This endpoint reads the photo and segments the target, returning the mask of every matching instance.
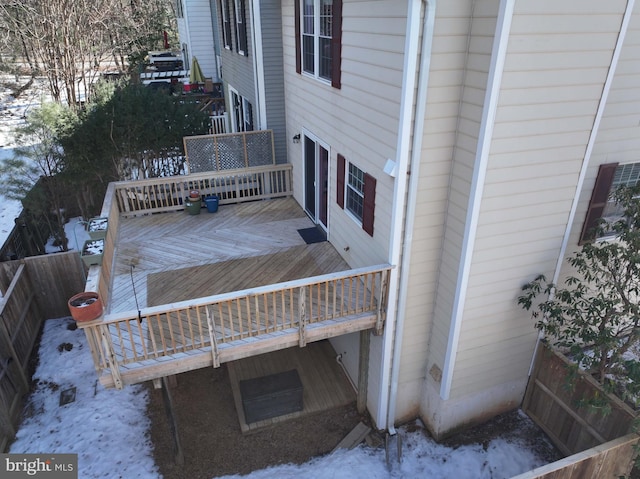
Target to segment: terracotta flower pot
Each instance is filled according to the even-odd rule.
[[[68,301],[68,307],[73,318],[75,320],[79,322],[86,321],[91,321],[101,316],[103,311],[103,304],[97,292],[82,292],[71,297]]]

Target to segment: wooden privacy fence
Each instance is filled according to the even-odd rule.
[[[128,182],[114,182],[113,193],[118,211],[125,216],[181,210],[185,208],[184,202],[190,191],[198,190],[203,198],[210,195],[218,196],[220,204],[266,199],[289,196],[293,193],[292,184],[292,164],[283,164],[230,170],[209,172]]]
[[[186,355],[201,352],[207,353],[210,361],[216,368],[221,363],[254,354],[263,347],[265,339],[275,339],[274,350],[295,345],[303,346],[309,342],[348,332],[370,328],[382,329],[386,302],[390,266],[384,265],[319,276],[155,307],[142,309],[139,315],[134,312],[106,315],[100,320],[79,325],[87,334],[96,368],[104,384],[119,387],[126,383],[152,379],[148,377],[123,380],[121,370],[134,371],[155,362],[166,362],[171,359],[184,359]],[[284,340],[285,333],[291,335],[296,343],[290,344]],[[102,374],[108,370],[111,374],[105,378]]]
[[[570,360],[544,342],[540,342],[537,348],[534,366],[523,402],[522,409],[547,435],[558,448],[569,457],[517,477],[519,479],[546,478],[562,479],[605,478],[616,479],[629,473],[639,436],[631,432],[633,423],[637,416],[636,412],[618,398],[604,392],[596,381],[589,375],[577,369],[575,380],[571,380],[572,369]],[[585,404],[585,400],[595,397],[607,402],[607,407],[597,408]]]
[[[77,251],[26,258],[22,260],[0,263],[0,288],[4,294],[0,301],[0,451],[4,451],[8,443],[14,437],[22,404],[22,397],[29,389],[30,381],[29,360],[33,351],[44,318],[52,318],[68,316],[67,299],[83,288],[82,264]]]
[[[513,477],[510,479],[616,479],[628,477],[640,437],[636,434],[632,433],[579,453],[570,456],[555,462]]]

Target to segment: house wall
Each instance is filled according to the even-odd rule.
[[[478,111],[483,105],[480,89],[482,69],[472,78],[467,73],[451,187],[442,261],[427,368],[444,368],[443,342],[450,332],[452,304],[457,300],[462,309],[462,319],[450,391],[442,390],[437,377],[426,374],[420,414],[435,434],[441,436],[462,426],[478,422],[519,405],[523,394],[537,334],[529,314],[518,307],[516,300],[522,285],[541,272],[551,278],[557,260],[579,177],[582,162],[611,59],[626,2],[621,0],[606,2],[575,0],[560,2],[545,0],[537,2],[515,2],[495,120],[493,129],[476,230],[468,233],[472,249],[466,288],[462,297],[455,297],[454,285],[460,286],[460,275],[454,284],[451,273],[457,273],[464,216],[467,208],[465,191],[469,186],[472,150],[478,150],[473,133]],[[487,41],[494,23],[489,16],[475,21],[471,31],[484,31]],[[470,52],[467,68],[489,64],[484,52]],[[473,41],[471,50],[487,44]]]
[[[263,57],[262,66],[264,78],[265,92],[264,100],[266,112],[266,126],[260,126],[273,130],[275,147],[276,163],[287,163],[287,140],[286,129],[283,65],[282,26],[282,12],[279,0],[272,0],[267,2],[260,2],[262,57]]]
[[[229,86],[233,87],[240,95],[248,100],[252,104],[253,110],[253,119],[254,125],[258,125],[256,114],[257,114],[256,89],[253,57],[255,50],[250,28],[252,21],[249,8],[250,0],[245,0],[245,16],[247,24],[247,55],[242,55],[238,54],[236,37],[235,32],[235,12],[233,8],[233,4],[229,2],[229,17],[231,22],[232,38],[232,48],[231,50],[224,47],[222,41],[220,52],[222,67],[222,79],[224,82],[225,99],[230,117],[230,121],[232,121],[232,106],[229,91]]]
[[[636,4],[627,31],[607,100],[590,159],[584,183],[580,192],[579,201],[568,244],[567,256],[579,249],[578,242],[599,167],[602,164],[616,162],[622,164],[640,162],[640,137],[637,132],[640,108],[640,93],[637,87],[640,83],[640,7]],[[560,279],[564,279],[571,270],[565,261],[562,268]]]
[[[282,5],[287,134],[288,139],[305,129],[330,146],[328,238],[352,268],[387,262],[394,182],[391,177],[382,172],[387,158],[395,159],[403,72],[407,3],[390,0],[359,2],[347,0],[343,2],[342,46],[342,87],[338,89],[295,71],[294,5],[292,0],[283,0]],[[336,159],[338,153],[377,179],[374,236],[369,236],[353,218],[336,204]],[[369,382],[369,410],[375,410],[377,406],[382,347],[381,337],[373,337],[371,342]],[[294,167],[294,197],[303,205],[302,141],[299,145],[290,142],[288,156]],[[336,350],[352,358],[358,355],[358,335],[350,335],[335,343]],[[352,378],[357,381],[357,375],[352,373]]]
[[[181,43],[187,43],[189,52],[190,61],[196,56],[205,77],[211,78],[215,81],[218,81],[218,77],[215,56],[214,36],[212,22],[212,15],[209,0],[183,0],[184,19],[178,19],[178,30]],[[185,66],[186,70],[190,68],[190,64]]]

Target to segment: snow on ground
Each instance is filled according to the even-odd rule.
[[[162,478],[154,462],[149,432],[150,423],[145,414],[148,400],[147,392],[140,386],[127,386],[121,391],[103,388],[97,380],[90,352],[83,331],[68,329],[76,325],[70,318],[46,320],[39,352],[39,363],[34,376],[37,386],[27,402],[25,418],[18,431],[16,440],[10,447],[9,453],[77,453],[80,478],[123,478],[158,479]],[[283,465],[254,472],[244,477],[248,479],[283,479],[303,477],[318,479],[372,479],[412,477],[483,479],[508,478],[544,464],[543,460],[518,442],[499,439],[491,441],[485,449],[481,444],[464,446],[455,449],[438,444],[426,437],[421,430],[412,432],[400,427],[403,440],[403,461],[390,472],[387,468],[383,449],[372,449],[364,446],[314,459],[303,465]],[[75,402],[59,406],[61,391],[76,387]],[[225,476],[229,479],[241,476]]]

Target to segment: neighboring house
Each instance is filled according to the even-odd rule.
[[[285,122],[282,26],[281,8],[279,2],[259,2],[248,0],[181,0],[184,4],[183,9],[191,12],[198,6],[202,13],[194,18],[185,14],[179,25],[179,36],[184,44],[195,38],[215,42],[215,48],[209,48],[209,57],[203,56],[203,60],[210,63],[215,59],[211,52],[216,52],[227,108],[230,116],[230,132],[240,132],[267,129],[273,130],[276,163],[287,163]],[[201,55],[192,49],[199,61]],[[210,24],[205,28],[206,20]],[[212,37],[209,32],[216,32]]]
[[[219,52],[218,45],[214,40],[218,33],[216,27],[215,14],[212,10],[209,0],[175,0],[175,8],[177,19],[178,32],[185,69],[190,69],[192,58],[196,57],[205,77],[211,78],[214,83],[220,82],[220,74],[217,59]]]
[[[594,1],[436,0],[297,0],[267,1],[221,0],[221,62],[226,95],[237,94],[245,114],[247,101],[253,112],[253,128],[273,128],[282,139],[282,129],[270,118],[271,99],[286,107],[287,161],[293,165],[294,196],[351,268],[380,263],[394,264],[384,335],[371,337],[368,382],[368,408],[378,429],[393,429],[394,424],[420,417],[437,438],[520,405],[538,335],[529,314],[516,305],[521,286],[541,273],[555,280],[562,279],[566,256],[577,247],[589,224],[601,215],[612,185],[638,181],[640,158],[640,62],[640,8],[631,0]],[[356,384],[360,342],[358,333],[330,340]],[[274,29],[281,19],[282,30],[266,41],[267,26]],[[281,32],[283,63],[279,65],[277,39]]]

